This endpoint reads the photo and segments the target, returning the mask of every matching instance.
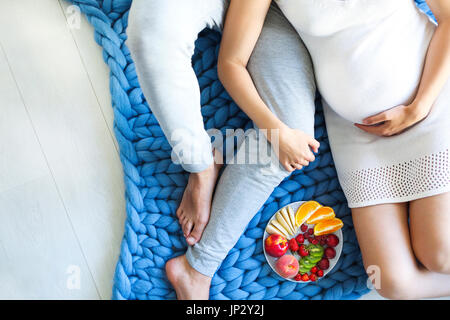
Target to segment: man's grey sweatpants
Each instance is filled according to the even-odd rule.
[[[195,41],[200,31],[206,27],[221,29],[227,5],[227,0],[134,0],[130,11],[127,43],[135,63],[143,92],[170,143],[179,150],[177,159],[188,172],[201,172],[212,164],[212,159],[210,138],[204,128],[200,107],[200,90],[191,62]],[[261,96],[270,109],[288,126],[299,129],[313,136],[314,132],[315,94],[315,82],[310,57],[299,36],[276,5],[272,5],[259,40],[249,62],[248,69]],[[249,222],[262,206],[273,191],[289,173],[279,165],[268,167],[264,159],[260,159],[259,164],[231,164],[227,165],[216,187],[210,220],[199,243],[187,249],[187,258],[192,267],[211,278],[229,251],[236,243]],[[251,149],[257,146],[259,137],[254,131],[247,135],[247,143],[241,145],[237,156],[242,159],[247,154],[258,152]],[[192,154],[199,156],[199,161],[192,161]]]

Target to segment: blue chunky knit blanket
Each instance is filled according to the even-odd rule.
[[[236,245],[231,251],[212,280],[211,299],[354,299],[369,291],[359,249],[353,227],[350,211],[338,182],[328,142],[321,105],[318,97],[315,125],[315,135],[322,145],[316,161],[304,170],[295,172],[278,186],[269,199],[252,220]],[[111,69],[110,85],[115,118],[114,130],[119,146],[126,188],[126,206],[127,216],[119,260],[115,272],[113,294],[113,299],[174,299],[176,294],[165,276],[164,265],[167,260],[185,252],[186,244],[175,215],[176,208],[181,198],[188,176],[181,167],[171,162],[171,149],[147,103],[138,82],[135,67],[125,44],[127,21],[131,0],[69,0],[80,8],[95,29],[95,40],[103,49],[103,58]],[[267,221],[276,210],[290,202],[314,199],[325,205],[333,207],[338,215],[344,222],[344,244],[342,256],[331,273],[316,283],[301,284],[285,281],[272,272],[264,257],[262,250],[262,236]],[[201,104],[206,128],[232,129],[253,127],[251,123],[227,94],[217,78],[216,65],[220,34],[206,29],[200,34],[192,61],[201,89]],[[424,0],[416,0],[424,10],[428,10]]]

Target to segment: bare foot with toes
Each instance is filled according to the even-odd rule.
[[[209,300],[209,293],[211,282],[211,278],[200,273],[191,267],[188,262],[185,255],[170,259],[166,264],[166,272],[169,280],[176,292],[178,300]]]
[[[213,193],[219,173],[220,169],[223,165],[213,163],[210,167],[203,171],[198,173],[191,173],[180,205],[176,213],[183,231],[185,237],[188,244],[192,246],[199,241],[206,226],[209,220]]]

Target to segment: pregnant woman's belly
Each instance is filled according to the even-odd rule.
[[[309,48],[313,59],[318,87],[324,99],[340,116],[352,122],[360,122],[365,118],[399,105],[411,102],[415,95],[422,75],[427,51],[435,26],[426,19],[421,23],[410,23],[401,20],[394,24],[382,23],[377,26],[360,26],[341,31],[331,37],[315,38],[312,43],[308,35],[304,35],[305,42]],[[413,19],[424,19],[420,15]]]

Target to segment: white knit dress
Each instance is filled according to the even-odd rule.
[[[302,37],[312,57],[318,86],[323,98],[326,122],[332,151],[341,185],[351,208],[387,203],[405,202],[450,191],[449,147],[450,143],[450,80],[445,86],[427,118],[399,135],[391,137],[379,137],[365,132],[354,126],[365,118],[399,105],[411,102],[415,97],[422,73],[428,47],[437,25],[416,7],[414,0],[277,0],[278,5]]]

